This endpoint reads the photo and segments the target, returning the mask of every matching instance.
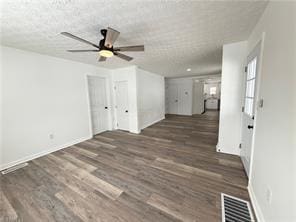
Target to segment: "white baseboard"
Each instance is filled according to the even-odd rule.
[[[223,148],[223,146],[222,146],[218,143],[216,146],[216,152],[224,153],[225,154],[229,154],[233,155],[240,156],[240,155],[239,151],[235,152],[228,151],[228,150]]]
[[[140,134],[141,132],[141,130],[137,131],[132,131],[134,130],[128,132],[135,134]]]
[[[216,152],[220,152],[219,142],[218,144],[217,142],[216,147]]]
[[[144,125],[144,126],[141,127],[141,129],[144,129],[164,119],[165,119],[165,116],[162,117],[154,121]]]
[[[88,137],[85,137],[78,139],[75,140],[52,148],[35,154],[30,155],[9,163],[3,164],[0,165],[0,171],[1,171],[19,164],[32,160],[37,158],[51,153],[68,147],[76,144],[82,142],[91,138],[91,136],[86,136]]]
[[[262,212],[256,197],[253,189],[251,185],[252,184],[249,184],[248,189],[249,194],[253,208],[255,212],[254,212],[256,216],[258,222],[265,222]]]

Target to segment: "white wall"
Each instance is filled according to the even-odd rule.
[[[246,58],[247,41],[229,44],[223,46],[222,70],[221,85],[221,95],[220,114],[219,133],[219,137],[217,146],[217,150],[224,153],[239,155],[240,151],[239,146],[241,139],[241,124],[242,106],[243,82],[244,69]]]
[[[262,17],[250,36],[248,43],[248,52],[251,52],[254,47],[261,38],[264,31],[265,33],[261,71],[261,76],[259,88],[259,98],[264,99],[264,104],[263,108],[258,109],[256,117],[253,157],[251,164],[249,187],[251,198],[260,221],[276,222],[281,221],[285,222],[296,221],[296,177],[296,152],[296,93],[295,89],[296,81],[296,33],[296,3],[270,2],[267,7]],[[267,200],[268,188],[272,194],[270,204]]]
[[[1,121],[1,132],[0,169],[3,169],[77,143],[92,137],[92,132],[87,81],[87,75],[94,75],[106,78],[106,88],[107,102],[110,109],[108,116],[109,120],[109,131],[116,127],[116,117],[113,106],[115,102],[113,85],[115,81],[128,80],[130,132],[139,133],[141,129],[159,120],[164,118],[164,78],[137,68],[136,66],[113,70],[113,71],[63,59],[2,46],[1,51],[1,95]],[[138,86],[142,87],[138,93]]]
[[[116,104],[115,91],[114,92],[115,82],[118,81],[126,81],[128,82],[128,86],[129,118],[129,125],[130,129],[129,131],[133,133],[138,133],[140,132],[138,116],[138,101],[137,96],[138,92],[137,85],[137,67],[135,66],[131,66],[129,67],[112,70],[112,81],[113,97],[114,105]],[[115,110],[114,111],[114,128],[118,128],[116,124],[117,122]]]
[[[153,73],[148,72],[144,70],[137,68],[138,98],[138,108],[139,128],[142,129],[148,126],[165,118],[165,94],[164,77]]]
[[[5,47],[1,47],[2,57],[1,75],[2,79],[1,87],[3,95],[3,103],[1,108],[3,113],[3,127],[2,159],[0,166],[1,169],[46,153],[81,141],[91,137],[90,116],[88,103],[86,74],[98,75],[106,77],[110,72],[105,69],[101,69],[94,66],[52,57],[31,52]],[[50,139],[50,134],[53,134],[54,138]]]
[[[0,82],[0,166],[2,165],[3,161],[3,138],[2,140],[3,136],[3,80],[2,75],[3,77],[2,70],[3,65],[2,62],[2,50],[0,50]]]
[[[168,114],[169,112],[169,89],[168,80],[167,82],[165,78],[164,83],[165,81],[165,114]]]

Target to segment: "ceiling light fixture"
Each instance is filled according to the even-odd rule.
[[[190,72],[191,70],[191,68],[187,68],[187,71]]]
[[[99,52],[100,56],[108,58],[113,56],[114,55],[112,51],[103,49],[104,50],[100,50]]]

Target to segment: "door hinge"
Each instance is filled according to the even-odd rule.
[[[247,73],[248,69],[248,67],[246,65],[244,71],[245,69],[245,73]]]
[[[244,112],[245,108],[244,110],[244,105],[242,108],[242,112]]]
[[[240,142],[239,146],[240,150],[242,148],[242,144]]]
[[[117,127],[119,126],[118,122],[117,125],[116,123]]]
[[[114,87],[114,90],[116,90],[116,87]]]
[[[264,99],[260,99],[258,103],[259,108],[263,108],[264,101],[262,100]]]

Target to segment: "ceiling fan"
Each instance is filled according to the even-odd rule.
[[[114,43],[117,39],[119,34],[121,33],[109,27],[106,29],[102,29],[101,32],[103,39],[100,40],[99,44],[95,44],[72,34],[67,32],[62,32],[61,34],[67,37],[74,39],[92,46],[97,49],[77,50],[66,50],[69,52],[99,52],[100,57],[98,62],[102,62],[107,60],[105,59],[112,57],[113,55],[127,61],[131,61],[133,58],[124,54],[123,54],[119,52],[130,51],[144,51],[144,45],[127,46],[119,47],[113,47]]]

